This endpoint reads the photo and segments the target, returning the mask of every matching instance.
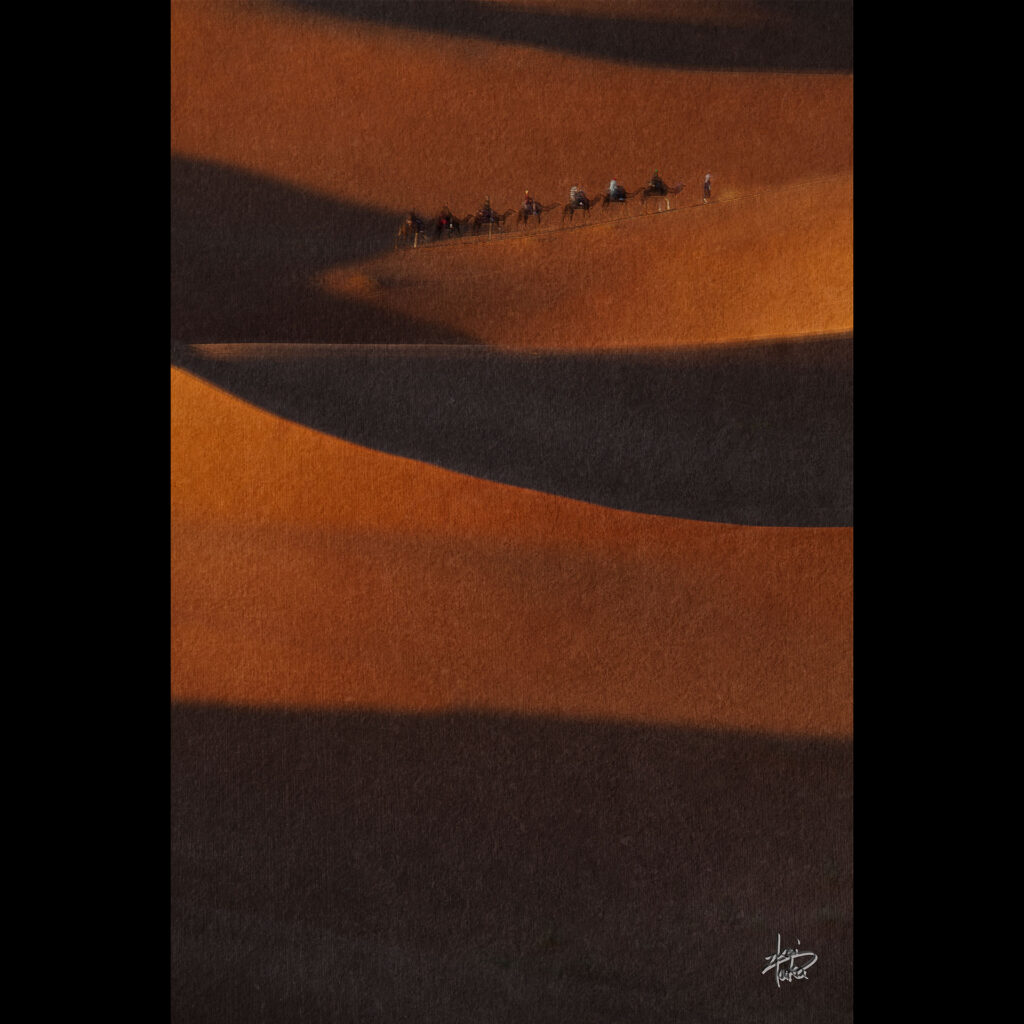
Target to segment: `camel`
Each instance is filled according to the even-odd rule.
[[[531,200],[521,206],[517,214],[515,225],[518,227],[521,223],[524,227],[528,225],[530,216],[535,216],[539,227],[542,214],[555,209],[560,204],[556,203],[548,205],[542,204],[536,200]]]
[[[660,188],[650,184],[644,187],[641,191],[641,210],[646,213],[646,204],[649,199],[664,199],[666,204],[666,209],[671,210],[670,197],[679,194],[686,185],[680,183],[673,187],[669,187],[662,184]]]
[[[416,248],[421,237],[425,235],[425,225],[422,219],[416,216],[415,212],[411,211],[400,227],[396,237],[395,246],[396,250],[401,243],[411,243],[411,247]]]
[[[470,215],[468,214],[461,218],[457,217],[451,213],[450,208],[446,205],[434,220],[434,241],[440,240],[443,234],[450,238],[454,236],[461,236],[461,226],[469,220]]]
[[[509,216],[516,212],[511,208],[498,215],[492,211],[482,210],[467,218],[474,235],[478,234],[483,225],[496,225],[499,231],[503,229],[505,222]]]
[[[607,191],[603,192],[600,204],[602,209],[613,203],[622,203],[624,208],[626,202],[630,199],[638,195],[643,191],[642,187],[632,191],[627,191],[623,186],[619,185],[614,196]]]
[[[589,220],[590,211],[594,201],[585,196],[569,203],[563,207],[562,218],[562,225],[564,226],[566,219],[571,223],[576,212],[580,212],[584,221]]]

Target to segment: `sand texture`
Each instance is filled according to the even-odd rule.
[[[445,3],[174,0],[171,6],[171,373],[172,1019],[183,1022],[700,1022],[852,1020],[853,193],[851,9],[845,4],[495,0]],[[612,179],[638,190],[656,169],[677,194],[562,215],[573,183],[597,198]],[[779,985],[760,972],[779,935],[820,955],[807,980]],[[474,214],[486,196],[505,224],[435,238],[437,213]],[[546,207],[541,218],[515,223],[526,189]],[[411,210],[428,225],[414,245],[398,231]],[[712,202],[702,203],[701,181],[712,172]]]

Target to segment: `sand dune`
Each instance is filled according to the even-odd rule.
[[[563,228],[557,210],[536,226],[431,243],[395,252],[395,223],[382,208],[348,203],[210,163],[178,159],[173,162],[172,253],[172,337],[181,342],[452,343],[569,351],[608,349],[638,350],[847,332],[852,328],[852,180],[846,175],[769,188],[702,206],[684,193],[670,211],[640,215],[635,201],[623,210],[595,210],[586,224]]]
[[[179,706],[172,713],[174,855],[172,992],[177,1019],[193,1022],[402,1021],[430,1024],[721,1021],[850,1022],[853,937],[844,893],[851,887],[850,788],[852,754],[848,744],[668,728],[485,714],[411,715]],[[820,955],[806,982],[781,989],[759,972],[780,928]]]
[[[352,345],[246,344],[195,346],[175,359],[181,367],[262,408],[338,438],[474,476],[629,511],[756,526],[847,526],[852,524],[852,337],[842,335],[663,350],[510,351],[478,345]]]
[[[173,1016],[189,1024],[351,1020],[384,1022],[766,1020],[822,1022],[851,1020],[852,534],[850,523],[853,166],[851,5],[639,0],[461,0],[451,3],[174,0],[171,6],[172,285],[171,304]],[[564,202],[574,182],[596,194],[613,176],[635,189],[655,170],[686,187],[669,212],[628,219],[600,213],[585,227],[395,251],[395,232],[405,212],[517,207],[526,188],[545,203]],[[780,931],[822,954],[812,980],[780,992],[758,972]],[[716,203],[694,206],[710,169]]]
[[[174,692],[175,698],[293,706],[378,707],[407,710],[475,708],[841,736],[850,731],[850,530],[751,529],[639,516],[481,481],[346,444],[272,417],[177,371],[174,380]]]
[[[594,191],[615,177],[633,189],[658,168],[667,180],[685,182],[695,191],[707,169],[715,173],[719,196],[852,171],[852,75],[712,73],[637,66],[572,56],[531,47],[306,14],[285,5],[194,2],[172,4],[172,150],[179,155],[223,163],[321,194],[401,212],[411,207],[434,213],[445,201],[458,211],[474,210],[487,193],[498,210],[517,205],[526,188],[546,202],[565,197],[574,181]]]
[[[843,176],[751,193],[703,207],[696,188],[672,210],[640,216],[638,205],[621,210],[595,210],[587,224],[563,231],[560,211],[555,211],[537,227],[510,229],[497,236],[451,240],[328,270],[318,278],[326,290],[452,329],[495,346],[571,350],[612,348],[636,350],[850,331],[852,327],[852,178]]]
[[[172,145],[177,154],[174,311],[181,341],[451,342],[492,348],[557,351],[663,349],[846,332],[852,329],[850,76],[703,72],[638,65],[370,19],[350,5],[184,3],[172,5]],[[328,438],[231,399],[183,373],[174,374],[175,694],[178,699],[410,709],[487,708],[842,736],[850,727],[850,531],[736,527],[645,517],[474,479]],[[688,183],[675,211],[629,219],[598,213],[589,227],[394,253],[388,210],[474,207],[486,190],[498,210],[528,187],[545,202],[576,180],[594,190],[612,173],[628,184],[644,180],[656,164],[668,180]],[[713,169],[717,205],[694,207],[701,174]],[[692,5],[676,5],[675,18],[706,17]],[[541,402],[538,427],[558,409]]]

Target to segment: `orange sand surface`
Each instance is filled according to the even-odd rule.
[[[852,530],[742,527],[637,515],[482,481],[332,439],[243,403],[179,370],[172,370],[172,694],[175,701],[396,710],[477,709],[845,737],[852,729]],[[568,186],[579,181],[594,195],[613,175],[633,189],[657,167],[669,183],[686,182],[681,204],[696,202],[704,172],[713,171],[718,204],[619,221],[607,211],[583,229],[385,254],[324,271],[315,284],[325,291],[462,331],[485,344],[521,348],[665,347],[849,330],[852,326],[852,75],[718,73],[637,66],[532,48],[300,14],[273,3],[172,3],[172,152],[238,169],[311,193],[396,213],[475,210],[486,193],[497,211],[518,204],[526,187],[544,202],[565,201]],[[713,7],[694,3],[695,19]]]
[[[172,371],[173,447],[173,693],[174,699],[291,706],[366,707],[405,711],[467,708],[728,727],[816,735],[848,735],[851,727],[851,530],[733,527],[626,513],[474,479],[337,441],[255,409],[179,371]]]
[[[457,214],[475,210],[486,193],[497,210],[517,206],[527,188],[544,203],[567,200],[569,186],[582,183],[592,195],[614,177],[632,189],[644,183],[656,167],[670,184],[684,182],[695,197],[706,170],[714,174],[719,199],[780,184],[852,172],[853,76],[696,71],[636,66],[515,45],[294,13],[273,3],[215,3],[191,0],[171,5],[172,149],[176,154],[224,163],[317,192],[404,213],[412,206],[432,216],[447,201]],[[728,4],[718,6],[718,17],[734,17]]]
[[[676,206],[660,213],[624,214],[622,210],[595,211],[587,224],[562,230],[559,210],[537,227],[436,243],[329,270],[318,281],[325,290],[467,334],[497,347],[560,350],[672,348],[680,346],[847,332],[853,327],[853,182],[845,175],[776,189],[704,206]]]

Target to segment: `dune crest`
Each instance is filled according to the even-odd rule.
[[[850,632],[852,531],[729,527],[630,514],[481,481],[340,442],[263,413],[179,371],[173,371],[173,699],[254,706],[373,708],[407,711],[485,710],[838,737],[850,734],[852,705]]]
[[[172,151],[183,156],[219,162],[349,202],[394,210],[396,218],[412,207],[432,216],[446,201],[458,215],[476,209],[486,194],[498,210],[518,206],[526,188],[545,202],[566,201],[573,182],[595,193],[614,177],[635,189],[658,167],[667,180],[686,182],[693,193],[709,169],[723,186],[745,192],[797,180],[852,171],[853,76],[739,72],[705,73],[606,62],[518,45],[324,17],[302,17],[284,5],[192,1],[172,4]]]
[[[664,348],[846,332],[853,328],[853,181],[844,175],[747,194],[727,194],[708,205],[696,205],[693,193],[659,214],[654,200],[645,216],[636,200],[623,210],[594,210],[589,221],[564,226],[558,210],[534,226],[426,244],[320,274],[317,280],[326,293],[358,295],[383,309],[435,323],[497,347],[562,350]]]

